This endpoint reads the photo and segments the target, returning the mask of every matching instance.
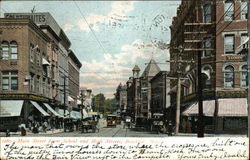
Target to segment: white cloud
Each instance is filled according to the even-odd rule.
[[[122,46],[120,52],[115,54],[106,53],[102,56],[104,57],[103,61],[99,61],[93,60],[89,62],[85,61],[82,62],[84,71],[80,74],[82,82],[81,80],[82,85],[86,86],[93,89],[101,89],[105,88],[107,90],[102,93],[111,92],[115,92],[115,90],[120,83],[125,84],[129,77],[132,76],[132,69],[135,64],[139,65],[141,69],[141,74],[145,68],[145,64],[152,58],[152,54],[153,52],[153,57],[157,62],[161,62],[167,58],[167,54],[166,50],[159,49],[156,45],[151,42],[143,42],[142,40],[138,39],[131,44],[127,44]]]
[[[65,32],[71,30],[74,26],[75,25],[69,24],[65,24],[63,27],[63,29]]]
[[[90,30],[89,25],[93,30],[98,31],[99,29],[99,24],[107,24],[117,20],[123,20],[127,19],[126,14],[133,10],[134,8],[134,2],[132,1],[116,1],[112,3],[111,10],[107,15],[89,14],[85,19],[83,18],[78,21],[78,25],[82,31],[89,32]]]

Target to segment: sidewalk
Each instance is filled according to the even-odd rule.
[[[42,131],[38,133],[32,133],[31,131],[27,131],[26,134],[26,136],[32,135],[43,135],[52,134],[64,132],[64,130],[62,129],[54,129],[56,130],[51,130],[44,132]],[[20,133],[20,131],[16,132],[10,132],[10,137],[14,136],[13,137],[21,136],[21,131]],[[0,132],[0,137],[6,137],[6,133],[4,132]],[[22,137],[26,137],[24,136],[22,136]]]

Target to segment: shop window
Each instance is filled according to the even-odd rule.
[[[235,49],[234,44],[234,35],[225,35],[224,40],[224,46],[225,54],[234,54],[234,47]]]
[[[3,71],[2,74],[2,90],[18,90],[18,80],[17,71]]]
[[[243,88],[247,88],[248,86],[248,69],[247,65],[243,65],[241,68],[241,87]]]
[[[224,9],[224,20],[227,21],[232,21],[234,17],[234,2],[231,0],[229,0],[225,2]]]
[[[243,20],[247,20],[247,16],[248,12],[247,2],[245,1],[246,2],[241,2],[241,19]]]
[[[18,50],[18,46],[16,42],[14,41],[13,40],[10,44],[10,50],[11,48],[10,53],[10,59],[17,59]]]
[[[233,88],[234,86],[234,67],[230,65],[229,65],[225,67],[224,70],[224,87],[227,88]]]

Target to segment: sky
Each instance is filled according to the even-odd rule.
[[[92,89],[93,94],[103,93],[106,98],[113,98],[119,84],[126,84],[126,82],[132,74],[132,69],[137,64],[141,70],[140,75],[143,72],[148,62],[153,58],[158,64],[161,70],[168,70],[169,66],[165,61],[170,58],[166,45],[170,40],[170,31],[169,27],[172,22],[172,17],[176,15],[176,10],[181,1],[167,1],[4,1],[0,2],[0,15],[2,18],[4,13],[19,12],[30,12],[34,8],[36,12],[49,12],[65,32],[71,42],[71,48],[82,64],[83,65],[80,71],[80,86]]]

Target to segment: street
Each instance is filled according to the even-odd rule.
[[[102,119],[100,119],[100,127],[99,132],[93,133],[89,130],[89,132],[87,133],[81,133],[81,131],[77,131],[75,130],[72,132],[64,132],[63,129],[59,129],[52,131],[50,130],[45,133],[46,132],[39,132],[38,134],[34,134],[34,133],[28,131],[26,136],[22,136],[25,137],[156,137],[154,138],[161,137],[169,137],[166,133],[159,133],[147,131],[141,128],[135,128],[132,124],[132,128],[129,128],[125,127],[124,129],[123,121],[120,125],[116,125],[116,127],[107,127],[107,125],[106,120]],[[242,134],[229,134],[205,134],[205,137],[246,137],[246,135]],[[188,133],[190,134],[184,133],[179,133],[179,134],[171,136],[170,137],[195,137],[198,135],[195,133]],[[9,137],[21,137],[21,136],[20,132],[11,132]],[[0,137],[4,137],[6,136],[4,132],[0,132]]]

